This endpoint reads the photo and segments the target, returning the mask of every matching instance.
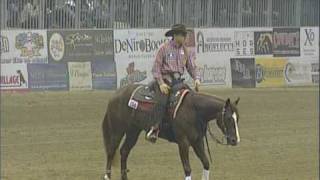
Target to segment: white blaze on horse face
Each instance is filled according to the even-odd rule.
[[[238,118],[236,113],[234,112],[232,115],[233,121],[234,119],[235,128],[236,132],[237,142],[238,144],[240,142],[240,138],[238,126]]]
[[[187,180],[192,180],[191,177],[192,176],[188,176],[184,179]]]

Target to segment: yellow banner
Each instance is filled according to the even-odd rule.
[[[255,63],[256,65],[256,87],[281,87],[285,85],[284,71],[287,63],[287,59],[282,58],[264,57],[262,58],[257,58]]]

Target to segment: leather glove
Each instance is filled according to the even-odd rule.
[[[170,87],[165,83],[161,83],[160,86],[160,90],[162,93],[167,95],[168,94],[169,94]]]

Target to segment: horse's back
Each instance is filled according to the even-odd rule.
[[[129,101],[131,95],[134,90],[135,89],[140,85],[138,84],[131,84],[133,85],[129,85],[116,90],[116,91],[111,99],[110,98],[109,104],[110,106],[110,103],[116,103],[114,102],[119,103],[121,101],[127,100],[128,103],[128,99]]]

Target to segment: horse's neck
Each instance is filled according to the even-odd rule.
[[[199,113],[202,118],[203,119],[207,121],[217,118],[218,114],[221,113],[224,106],[224,100],[221,99],[217,97],[208,95],[200,94],[196,94],[195,93],[193,102],[194,101],[197,112]]]

